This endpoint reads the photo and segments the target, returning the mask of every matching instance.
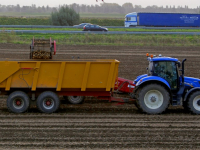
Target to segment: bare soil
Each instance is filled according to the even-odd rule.
[[[76,105],[62,104],[58,112],[53,114],[43,114],[38,111],[36,107],[31,107],[28,113],[18,114],[9,113],[6,106],[6,97],[0,97],[0,149],[199,149],[200,145],[199,141],[200,137],[200,117],[184,111],[182,107],[170,107],[163,115],[151,115],[143,114],[132,104],[110,103],[106,101],[101,101],[94,99],[87,98],[84,104]],[[175,57],[181,60],[187,57],[185,75],[199,78],[200,71],[199,69],[200,61],[199,47],[135,47],[129,46],[125,47],[115,46],[79,46],[57,45],[57,54],[53,57],[56,59],[81,59],[116,59],[120,61],[119,72],[119,76],[125,78],[133,80],[139,75],[146,73],[146,68],[148,64],[145,53]],[[0,44],[0,58],[29,59],[29,45],[7,44]]]

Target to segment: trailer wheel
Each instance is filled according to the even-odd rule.
[[[85,97],[83,96],[67,96],[67,101],[71,104],[82,104],[84,101]]]
[[[10,112],[17,113],[22,113],[28,110],[30,103],[30,99],[28,95],[24,92],[20,91],[16,91],[12,93],[8,96],[7,101],[7,107]]]
[[[151,84],[144,86],[139,93],[139,95],[137,99],[137,103],[140,109],[141,110],[146,113],[151,114],[159,114],[164,112],[167,108],[169,104],[170,98],[168,91],[162,86],[157,84]]]
[[[191,112],[195,114],[200,114],[200,91],[198,91],[194,92],[194,93],[190,95],[188,102],[188,107]]]
[[[59,106],[60,106],[60,102],[59,98],[56,93],[49,91],[47,91],[42,93],[38,96],[37,100],[36,105],[37,103],[37,107],[41,112],[46,113],[52,113],[58,110]]]

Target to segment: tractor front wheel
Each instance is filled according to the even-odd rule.
[[[195,91],[197,92],[192,93],[189,98],[188,101],[188,107],[190,111],[191,112],[195,114],[200,114],[200,91]]]

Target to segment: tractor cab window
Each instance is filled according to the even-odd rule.
[[[153,62],[149,61],[149,65],[147,69],[147,74],[150,76],[152,76],[153,70]]]
[[[164,61],[162,62],[154,62],[153,69],[153,74],[154,76],[158,76],[168,81],[168,82],[172,89],[176,90],[177,88],[178,82],[177,78],[178,79],[177,67],[175,62],[170,62]]]

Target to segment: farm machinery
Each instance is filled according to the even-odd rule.
[[[33,36],[32,42],[30,46],[30,59],[52,59],[53,55],[57,54],[56,53],[56,40],[52,41],[50,37],[50,39],[34,39],[34,38]]]
[[[159,56],[155,56],[147,54],[147,58],[149,62],[148,73],[137,77],[134,81],[118,77],[118,68],[120,61],[113,59],[96,59],[92,60],[82,59],[58,60],[51,60],[53,54],[56,55],[56,42],[50,40],[33,39],[30,48],[30,60],[0,59],[0,95],[8,95],[7,106],[10,111],[16,113],[21,113],[28,110],[30,103],[35,103],[40,111],[46,113],[52,113],[59,109],[60,102],[59,95],[72,104],[78,104],[83,103],[85,96],[92,96],[98,99],[120,102],[124,103],[133,101],[137,107],[144,112],[150,114],[159,114],[165,111],[170,104],[174,106],[181,105],[187,110],[195,114],[200,114],[200,79],[193,78],[184,76],[184,65],[185,59],[180,63],[177,58]],[[115,97],[116,92],[118,94],[125,94],[127,97]],[[179,70],[182,65],[181,74],[179,76]]]
[[[186,60],[185,58],[181,63],[175,58],[159,56],[155,56],[147,54],[147,56],[149,63],[148,70],[148,74],[141,75],[134,81],[135,87],[133,92],[133,96],[136,100],[136,106],[141,110],[146,113],[151,114],[158,114],[164,112],[170,104],[174,106],[181,105],[187,110],[195,114],[200,114],[200,79],[189,77],[184,77],[184,63]],[[181,75],[179,75],[179,71],[181,71]],[[182,64],[182,69],[179,69]]]

